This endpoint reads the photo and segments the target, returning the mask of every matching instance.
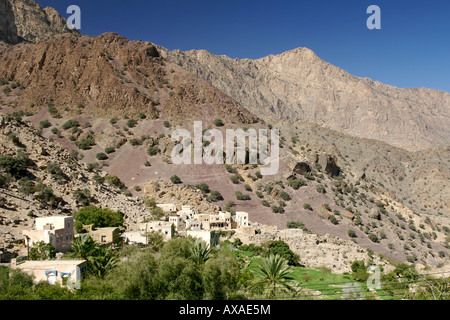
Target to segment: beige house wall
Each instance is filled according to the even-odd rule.
[[[120,241],[119,234],[119,229],[117,228],[99,228],[89,233],[93,240],[98,243],[117,243]]]
[[[18,264],[15,259],[11,259],[11,268],[15,269],[19,269],[34,277],[34,282],[37,283],[41,281],[50,282],[55,279],[55,283],[63,284],[63,277],[68,275],[68,280],[74,283],[81,280],[82,275],[86,269],[86,260],[60,260],[38,261],[26,261]],[[55,277],[51,276],[55,274]],[[77,272],[77,267],[79,268]]]

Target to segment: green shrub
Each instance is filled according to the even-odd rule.
[[[369,279],[369,274],[367,273],[367,269],[363,261],[355,260],[351,265],[351,269],[353,273],[355,280],[360,281],[367,281],[368,277]]]
[[[43,129],[51,127],[53,125],[49,122],[51,121],[45,120],[43,121],[41,121],[39,125],[40,128]]]
[[[20,192],[25,195],[29,195],[34,193],[35,191],[35,183],[27,177],[23,177],[25,178],[20,179],[18,183],[19,185],[19,192]]]
[[[153,156],[159,153],[160,151],[160,149],[158,147],[154,146],[150,146],[147,150],[148,155]]]
[[[222,201],[224,199],[222,195],[221,196],[220,192],[216,191],[211,191],[211,192],[208,198],[207,199],[212,202]]]
[[[287,193],[283,191],[280,193],[280,196],[283,200],[288,201],[292,200],[291,199],[290,195]]]
[[[142,145],[142,141],[140,139],[136,138],[133,138],[129,140],[129,143],[133,146],[137,146]]]
[[[215,119],[214,121],[214,125],[218,127],[220,127],[224,126],[224,124],[222,120],[220,119]]]
[[[80,125],[78,121],[76,120],[69,120],[62,125],[62,129],[66,130],[70,128],[72,128],[79,127]]]
[[[275,213],[284,213],[285,211],[283,207],[284,206],[279,206],[273,205],[271,208],[272,212]]]
[[[114,147],[107,147],[105,150],[106,154],[110,154],[116,151]]]
[[[134,128],[137,124],[137,120],[131,119],[130,118],[127,122],[127,126],[130,128]]]
[[[302,221],[288,221],[286,225],[287,225],[287,228],[292,229],[300,229],[306,231],[308,230]]]
[[[164,121],[163,125],[164,123],[164,127],[169,128],[170,126],[170,125],[169,121],[165,120],[167,121]]]
[[[326,190],[324,186],[320,184],[319,183],[316,187],[316,191],[320,193],[326,193]]]
[[[96,158],[99,160],[107,160],[108,158],[108,157],[105,153],[101,152],[103,153],[97,153]]]
[[[12,178],[9,174],[0,174],[0,188],[6,188],[10,185]]]
[[[47,166],[47,172],[49,173],[54,177],[58,179],[65,179],[65,176],[59,164],[55,163],[48,163]]]
[[[309,203],[304,203],[303,206],[304,209],[311,210],[312,212],[313,209]]]
[[[14,176],[18,177],[26,174],[28,165],[29,166],[33,164],[26,153],[20,151],[15,157],[7,155],[0,155],[0,169],[5,173]]]
[[[238,201],[239,200],[245,200],[243,201],[251,200],[250,196],[247,194],[242,194],[242,192],[238,191],[234,193],[236,194],[235,195]]]
[[[10,87],[8,86],[4,88],[3,91],[5,94],[6,95],[7,95],[12,91]]]
[[[76,142],[75,144],[78,148],[83,150],[87,150],[91,149],[91,146],[95,145],[95,142],[91,139],[83,139],[79,142]]]
[[[355,231],[350,229],[349,231],[348,229],[348,236],[352,238],[356,238],[357,236]]]
[[[292,178],[288,179],[289,184],[294,190],[298,190],[301,187],[306,185],[306,184],[305,180],[296,178]]]
[[[104,183],[106,179],[104,179],[106,178],[99,175],[94,175],[93,177],[94,181],[96,181],[99,185],[100,183],[100,185]]]
[[[112,175],[107,175],[105,178],[105,179],[107,182],[109,184],[120,189],[121,189],[125,186],[121,180],[116,176],[115,175],[111,176]]]
[[[237,169],[228,164],[227,165],[226,163],[225,168],[229,173],[235,174],[237,173]]]
[[[210,192],[209,186],[205,183],[201,183],[194,186],[197,189],[201,190],[203,194],[211,193]]]
[[[84,189],[82,190],[78,189],[73,192],[73,195],[78,204],[79,204],[82,206],[88,206],[90,203],[91,199],[91,195],[89,190],[88,189]]]
[[[236,175],[234,175],[230,177],[231,182],[234,184],[239,184],[240,180],[238,176]]]
[[[264,256],[277,255],[288,261],[288,265],[294,266],[298,265],[299,258],[300,257],[296,254],[290,249],[288,244],[281,240],[272,240],[274,241],[269,241],[263,244],[262,246],[264,251],[265,251]]]
[[[372,242],[378,243],[379,241],[378,236],[377,236],[374,234],[369,234],[368,237]]]
[[[173,184],[181,184],[182,182],[180,178],[178,176],[174,175],[170,178],[170,179]]]
[[[58,128],[54,127],[53,127],[51,131],[51,132],[59,137],[60,137],[60,132]]]
[[[339,223],[337,219],[334,215],[331,215],[329,218],[330,222],[334,224],[335,225],[337,225]]]

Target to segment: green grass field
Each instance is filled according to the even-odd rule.
[[[299,296],[304,299],[337,300],[345,299],[346,296],[343,297],[343,289],[350,287],[357,289],[357,286],[360,286],[360,296],[351,295],[347,298],[376,299],[391,300],[394,298],[380,289],[373,293],[368,289],[366,283],[356,281],[352,274],[347,273],[341,274],[332,273],[328,268],[313,268],[291,267],[293,271],[292,275],[302,289],[302,294]],[[243,269],[254,270],[256,269],[261,258],[255,256],[253,252],[247,251],[235,250],[234,252],[243,265]]]

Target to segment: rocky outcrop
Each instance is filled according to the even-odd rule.
[[[239,238],[245,243],[252,243],[260,245],[268,241],[281,240],[287,243],[292,250],[300,256],[300,264],[306,267],[326,267],[337,273],[351,272],[351,265],[354,260],[362,260],[367,263],[371,260],[366,249],[351,241],[341,239],[327,235],[321,236],[305,233],[300,230],[291,229],[289,230],[280,230],[272,232],[267,232],[248,237],[243,236],[238,233],[234,236]],[[383,261],[380,257],[374,255],[373,260],[374,264],[381,265],[389,270],[393,267],[387,261]]]
[[[9,0],[0,0],[0,41],[3,41],[7,43],[14,44],[19,42],[19,38],[15,21],[15,16],[12,10],[11,4],[10,4]]]
[[[317,163],[321,169],[327,174],[331,176],[337,176],[341,173],[341,169],[337,164],[337,160],[335,156],[324,154],[318,154],[316,158],[316,165]]]
[[[58,12],[53,8],[49,7],[44,8],[39,4],[34,1],[28,0],[0,0],[0,41],[4,41],[10,44],[16,44],[22,41],[31,42],[37,42],[53,35],[65,33],[74,33],[79,34],[78,30],[71,30],[67,27],[66,20],[60,16]]]
[[[294,173],[297,174],[302,174],[311,172],[311,169],[308,163],[304,162],[298,162],[295,166],[293,170]]]
[[[341,69],[322,60],[312,50],[305,48],[299,48],[277,55],[271,55],[257,60],[243,59],[234,59],[224,56],[217,56],[203,50],[181,51],[171,51],[158,47],[162,55],[175,62],[184,68],[196,74],[238,101],[252,112],[267,120],[282,119],[314,123],[353,136],[380,140],[396,146],[413,150],[446,143],[450,140],[450,93],[434,90],[419,88],[401,89],[365,78],[360,78],[353,76]]]

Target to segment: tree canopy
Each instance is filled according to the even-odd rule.
[[[116,211],[111,210],[107,208],[100,208],[93,206],[87,206],[74,213],[75,227],[77,232],[83,232],[83,225],[92,225],[96,228],[111,227],[117,227],[122,226],[124,221],[124,217],[123,213]]]

